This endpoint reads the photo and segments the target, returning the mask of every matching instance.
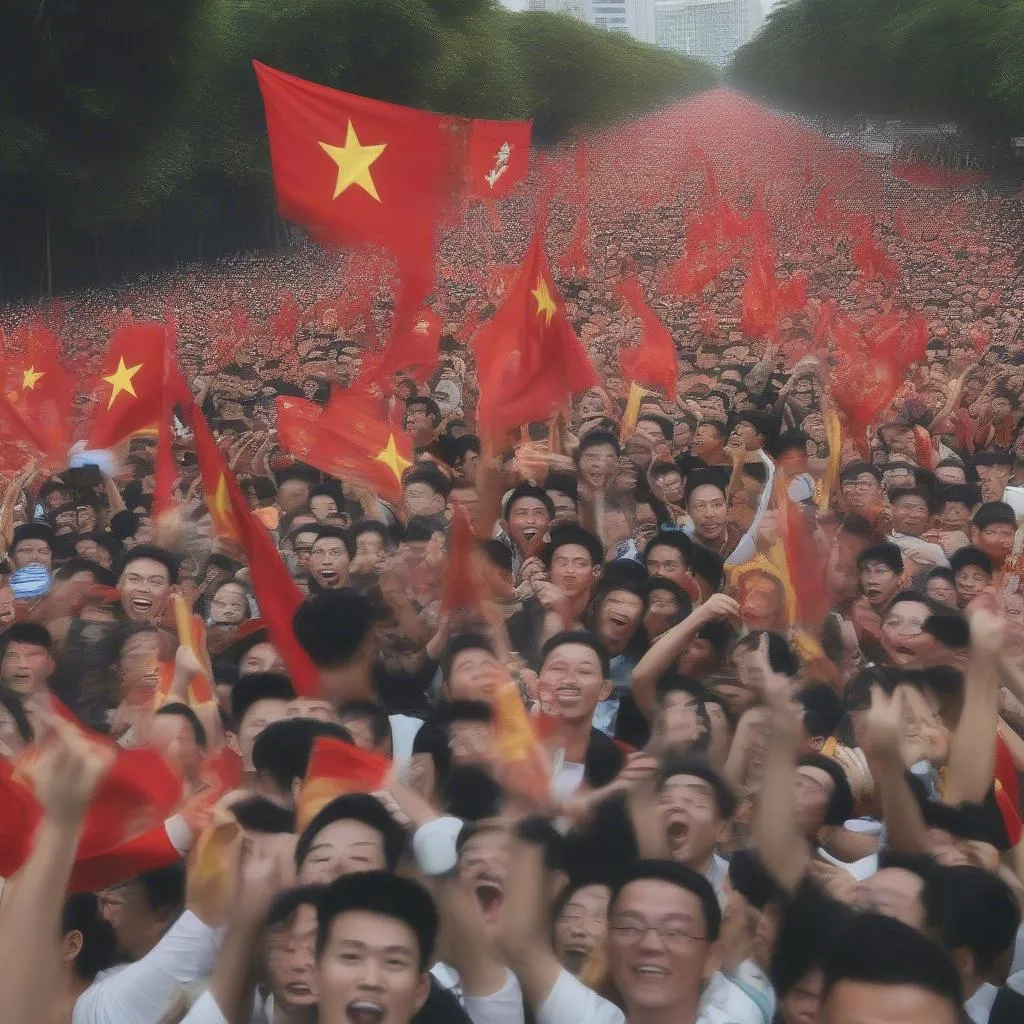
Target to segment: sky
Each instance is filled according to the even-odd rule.
[[[501,3],[507,8],[515,11],[524,10],[526,5],[526,0],[501,0]],[[779,1],[777,0],[762,0],[762,6],[766,14]]]

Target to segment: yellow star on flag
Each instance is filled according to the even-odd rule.
[[[545,325],[550,325],[551,319],[557,311],[557,307],[552,297],[543,274],[538,276],[536,288],[531,292],[537,303],[537,316],[545,315]]]
[[[402,475],[412,464],[401,455],[397,448],[393,432],[389,437],[387,446],[373,458],[377,461],[380,461],[392,471],[397,479],[401,481]]]
[[[113,374],[102,378],[106,382],[112,385],[112,391],[108,403],[108,411],[120,393],[125,392],[133,397],[137,397],[133,384],[133,379],[142,367],[142,363],[127,368],[122,355],[117,368]]]
[[[22,386],[23,390],[34,390],[36,385],[41,378],[45,375],[45,371],[35,371],[33,365],[23,371],[23,379]]]
[[[386,144],[362,146],[350,119],[348,123],[345,145],[341,147],[322,142],[317,143],[337,165],[338,171],[333,198],[336,199],[351,186],[356,185],[362,188],[366,193],[379,202],[380,198],[369,169],[382,154],[386,148]]]

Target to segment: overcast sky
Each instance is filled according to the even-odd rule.
[[[512,10],[524,10],[526,5],[526,0],[501,0],[503,5]],[[768,13],[778,0],[762,0],[762,8]]]

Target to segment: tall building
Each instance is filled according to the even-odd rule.
[[[597,27],[608,31],[629,32],[630,27],[628,9],[630,5],[628,0],[589,0],[589,16],[586,20]]]
[[[647,7],[653,10],[653,39],[646,40],[662,47],[720,66],[726,65],[736,50],[754,36],[763,23],[763,14],[760,0],[646,0]]]
[[[527,11],[538,11],[552,13],[561,13],[568,14],[584,21],[589,20],[587,16],[588,0],[528,0]]]

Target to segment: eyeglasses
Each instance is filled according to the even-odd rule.
[[[636,945],[651,930],[655,931],[662,943],[667,946],[677,946],[689,942],[706,942],[708,937],[692,934],[681,923],[670,921],[663,921],[658,924],[651,924],[641,921],[619,921],[611,922],[610,929],[618,941],[628,945]]]

